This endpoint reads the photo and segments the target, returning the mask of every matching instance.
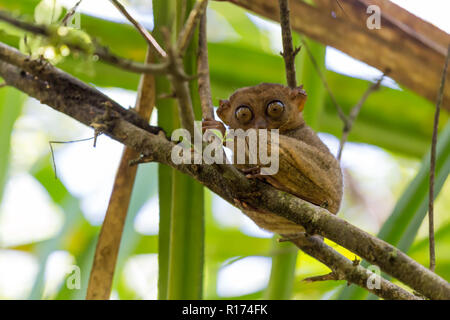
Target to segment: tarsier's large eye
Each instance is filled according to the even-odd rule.
[[[271,102],[267,105],[266,113],[267,111],[267,115],[273,118],[277,118],[281,116],[284,111],[284,104],[280,101],[276,100]]]
[[[235,110],[235,115],[237,119],[240,123],[245,124],[251,121],[253,117],[253,113],[251,109],[247,106],[243,105],[243,106],[238,107],[236,111]]]

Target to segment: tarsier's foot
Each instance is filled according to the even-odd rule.
[[[219,121],[212,119],[204,119],[202,123],[202,132],[204,132],[209,129],[215,130],[219,130],[222,134],[222,136],[225,136],[226,130],[226,129],[223,123]]]
[[[247,168],[240,169],[240,170],[247,178],[252,179],[260,179],[264,177],[261,174],[261,168],[257,166],[249,168]]]

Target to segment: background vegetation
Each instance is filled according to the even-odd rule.
[[[56,180],[48,142],[74,140],[91,136],[92,132],[12,88],[0,88],[0,284],[0,298],[61,299],[84,299],[97,238],[122,147],[104,136],[100,138],[95,149],[87,142],[54,146],[58,176]],[[327,268],[290,245],[275,243],[271,234],[260,231],[238,211],[185,176],[153,163],[139,166],[118,260],[112,297],[122,299],[174,298],[289,299],[367,298],[367,294],[340,281],[305,283],[302,279],[327,272]],[[426,228],[429,150],[434,112],[433,103],[389,81],[367,99],[353,129],[344,152],[343,163],[346,179],[344,202],[339,215],[400,248],[421,264],[428,265],[428,246]],[[208,11],[208,47],[214,105],[238,88],[265,82],[284,83],[284,67],[279,52],[281,44],[277,25],[252,15],[235,5],[211,1]],[[63,56],[61,49],[40,42],[28,44],[33,51],[53,49],[52,59],[60,68],[97,87],[126,106],[133,106],[140,76],[104,64],[90,57],[75,55]],[[306,52],[302,50],[297,59],[298,78],[310,96],[305,111],[306,120],[336,153],[342,126],[331,101]],[[437,273],[446,279],[450,279],[450,198],[450,184],[445,182],[450,168],[450,129],[447,112],[442,112],[438,148],[436,217]],[[80,15],[81,29],[121,56],[143,62],[147,45],[133,28],[119,19],[106,19],[115,8],[106,5],[103,13]],[[332,71],[331,49],[307,39],[312,51],[340,105],[347,111],[358,101],[371,82]],[[35,0],[0,0],[0,8],[32,21],[48,16],[48,11],[37,13]],[[178,127],[171,100],[161,98],[152,119],[168,130]],[[22,31],[0,22],[0,41],[25,50]],[[184,20],[180,12],[155,0],[154,18],[157,24],[164,24],[173,14]],[[129,1],[146,25],[152,24],[151,1]],[[71,265],[79,265],[81,272],[81,290],[69,289],[65,281],[72,272]],[[176,252],[161,244],[173,234],[186,235],[177,241]],[[158,93],[168,93],[168,85],[158,80]],[[186,59],[187,64],[195,58],[195,51],[192,47]],[[172,257],[174,272],[165,263],[167,255]],[[69,9],[74,3],[66,1]],[[351,258],[352,254],[339,250]]]

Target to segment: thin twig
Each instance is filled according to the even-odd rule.
[[[189,87],[189,84],[186,79],[180,75],[184,73],[184,67],[183,62],[179,56],[178,56],[175,48],[173,48],[169,45],[167,49],[168,53],[168,58],[170,62],[168,78],[170,79],[178,104],[179,115],[181,122],[182,127],[186,129],[190,132],[192,139],[194,136],[194,125],[195,117],[193,109],[191,95]]]
[[[160,56],[164,58],[168,55],[167,54],[164,50],[158,43],[154,37],[147,31],[147,29],[131,16],[123,5],[117,0],[110,0],[119,11],[130,21],[141,34],[145,39],[151,47],[153,47]]]
[[[337,158],[340,162],[344,146],[348,138],[348,136],[359,113],[363,105],[371,93],[378,90],[382,81],[384,78],[386,73],[384,73],[376,82],[369,86],[369,87],[364,93],[357,104],[352,108],[348,117],[347,118],[347,122],[344,126],[340,142]]]
[[[62,20],[61,23],[63,26],[67,26],[67,25],[69,21],[76,12],[77,9],[80,4],[81,4],[82,0],[79,0],[67,13]]]
[[[67,141],[49,141],[49,144],[54,170],[55,179],[58,179],[57,172],[56,162],[55,160],[54,153],[53,144],[66,144],[73,143],[82,142],[94,139],[96,137],[89,137],[91,138],[86,138],[82,139]]]
[[[207,32],[206,28],[207,24],[206,11],[205,11],[202,16],[200,20],[199,27],[199,32],[197,65],[198,83],[198,88],[202,111],[202,115],[203,119],[214,119],[214,110],[212,102],[210,81],[209,74],[208,56],[207,41]]]
[[[140,63],[132,60],[117,56],[109,51],[108,48],[101,46],[96,46],[95,53],[101,60],[112,65],[120,68],[124,70],[136,73],[141,73],[158,75],[162,75],[167,73],[168,64],[166,61],[159,63]]]
[[[321,80],[331,99],[338,113],[338,115],[344,124],[345,127],[348,123],[348,120],[342,108],[337,101],[330,87],[329,86],[327,81],[319,66],[306,41],[301,37],[302,46],[304,46],[309,57],[313,65],[313,66],[321,79]]]
[[[436,104],[436,108],[433,127],[432,143],[431,147],[430,168],[429,202],[429,211],[428,215],[429,221],[429,244],[430,266],[430,270],[434,272],[436,264],[435,251],[434,219],[434,192],[435,176],[436,154],[437,135],[438,129],[440,110],[443,99],[443,95],[444,91],[447,74],[447,70],[450,57],[450,46],[449,44],[446,58],[445,63],[443,70]]]
[[[296,86],[295,55],[300,51],[294,50],[293,45],[289,15],[289,7],[288,0],[279,0],[280,14],[280,21],[282,36],[283,50],[282,55],[284,59],[287,83],[289,87],[293,88],[297,87]]]
[[[195,3],[194,7],[191,11],[187,19],[185,24],[179,34],[177,41],[177,45],[178,55],[182,57],[185,53],[193,35],[198,22],[206,9],[209,0],[200,0]]]

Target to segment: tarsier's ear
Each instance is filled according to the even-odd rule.
[[[305,103],[307,99],[307,95],[305,90],[303,90],[303,85],[299,85],[301,86],[291,89],[290,96],[295,105],[297,106],[299,111],[302,112],[304,108]]]
[[[217,110],[217,114],[223,122],[224,122],[228,124],[230,119],[231,107],[230,101],[228,100],[219,100],[219,107]]]

